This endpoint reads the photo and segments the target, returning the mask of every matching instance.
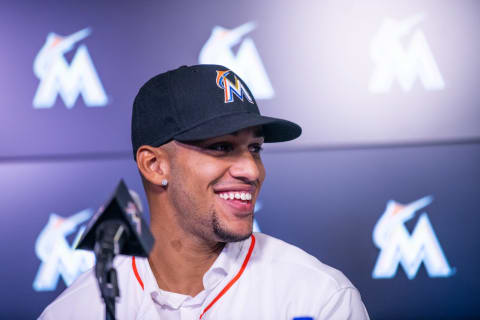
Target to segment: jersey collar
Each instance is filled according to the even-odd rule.
[[[194,297],[186,295],[165,291],[159,288],[148,261],[148,259],[143,259],[142,268],[138,272],[140,279],[145,285],[145,294],[149,295],[155,304],[162,308],[177,309],[183,306],[187,306],[202,305],[205,301],[206,297],[221,283],[230,275],[236,273],[241,266],[247,252],[246,252],[251,241],[251,237],[245,241],[227,243],[215,261],[203,277],[203,284],[205,289]],[[139,258],[136,263],[139,264]]]

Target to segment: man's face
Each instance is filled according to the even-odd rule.
[[[189,233],[208,241],[223,242],[239,241],[248,238],[252,232],[254,205],[265,177],[265,170],[260,155],[263,138],[258,128],[248,128],[232,134],[190,143],[172,142],[176,145],[172,161],[168,189],[168,195],[177,213],[177,221],[180,227]]]

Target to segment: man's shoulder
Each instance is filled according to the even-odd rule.
[[[39,319],[53,319],[59,316],[63,316],[70,319],[75,319],[73,307],[81,309],[86,308],[85,311],[90,310],[100,310],[101,304],[101,298],[94,273],[92,268],[81,275],[67,288],[51,303],[44,310]]]
[[[51,303],[44,310],[39,319],[55,319],[61,317],[71,319],[99,319],[104,317],[104,306],[95,275],[95,270],[92,268],[81,275],[67,288]],[[117,271],[120,288],[125,287],[124,282],[129,280],[125,275],[129,268],[131,257],[122,256],[118,256],[115,260],[114,264]]]
[[[268,269],[277,274],[281,274],[282,277],[295,276],[296,281],[302,281],[302,279],[314,286],[327,286],[334,290],[353,287],[352,283],[348,279],[342,272],[325,264],[312,255],[297,247],[284,241],[262,233],[255,233],[256,243],[256,247],[254,259],[260,267]]]

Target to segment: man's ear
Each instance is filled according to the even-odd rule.
[[[137,165],[141,173],[145,179],[154,185],[161,186],[163,179],[168,179],[169,167],[169,158],[167,152],[161,148],[157,148],[146,145],[142,145],[144,146],[139,147],[136,154],[137,161]]]

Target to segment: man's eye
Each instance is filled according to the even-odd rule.
[[[249,147],[250,151],[250,152],[255,153],[260,153],[263,149],[261,144],[254,144]]]
[[[221,142],[220,143],[216,143],[207,147],[208,150],[211,150],[221,152],[230,152],[233,150],[233,146],[231,143]]]

